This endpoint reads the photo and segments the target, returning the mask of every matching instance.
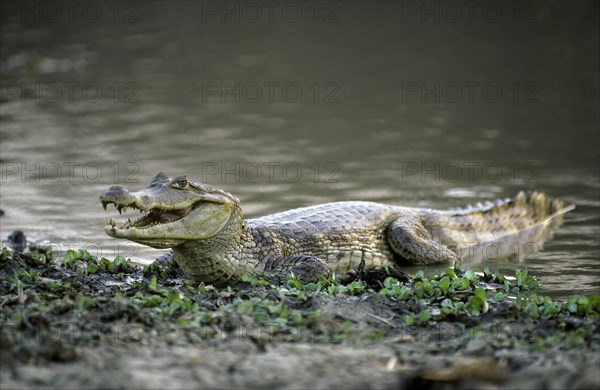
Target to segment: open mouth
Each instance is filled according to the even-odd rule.
[[[136,206],[135,204],[123,205],[110,201],[102,201],[102,205],[106,211],[108,204],[114,204],[120,214],[127,211],[128,207],[139,211],[144,214],[137,219],[127,218],[123,224],[118,224],[114,218],[106,218],[106,225],[113,227],[111,228],[125,229],[134,228],[139,229],[143,229],[158,225],[171,223],[182,219],[204,202],[198,202],[186,208],[180,209],[163,209],[156,207],[146,211]]]

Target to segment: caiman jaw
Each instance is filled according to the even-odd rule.
[[[143,229],[158,225],[162,225],[177,221],[187,216],[191,211],[200,206],[203,202],[199,201],[186,208],[180,209],[166,209],[155,207],[148,210],[143,210],[134,203],[126,205],[122,205],[112,201],[102,201],[102,205],[106,211],[108,204],[114,204],[120,214],[127,211],[128,208],[132,208],[140,211],[144,215],[139,218],[135,219],[128,218],[123,225],[118,225],[114,218],[110,218],[106,219],[106,230],[110,229],[114,232],[116,229],[125,230],[132,228]]]

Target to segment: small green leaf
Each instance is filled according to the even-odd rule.
[[[391,290],[395,284],[398,284],[398,280],[392,277],[386,277],[383,283],[384,287]]]
[[[450,279],[454,279],[457,278],[457,273],[456,275],[455,269],[448,267],[450,268],[446,268],[445,273]]]
[[[447,298],[446,298],[441,302],[441,306],[444,307],[448,307],[450,308],[454,307],[453,301],[451,299]]]
[[[259,323],[263,324],[269,321],[269,317],[268,317],[267,313],[263,312],[258,312],[254,314],[256,319]]]
[[[431,319],[431,314],[429,311],[425,310],[424,310],[419,313],[418,318],[420,323],[425,323]]]
[[[470,281],[474,279],[475,279],[475,275],[473,270],[469,269],[465,272],[464,277],[464,278]]]
[[[158,295],[151,295],[153,296],[146,297],[143,301],[143,305],[146,307],[154,307],[158,306],[164,301],[163,297],[162,297]]]
[[[444,294],[446,294],[450,286],[450,279],[448,276],[444,276],[439,282],[439,286],[441,290]]]
[[[486,293],[485,289],[481,288],[476,288],[475,292],[475,296],[477,296],[482,301],[486,301]]]
[[[99,269],[98,265],[92,262],[91,262],[87,264],[87,273],[90,274],[94,274],[98,272],[99,270]]]
[[[152,291],[156,292],[157,290],[157,280],[156,276],[153,276],[148,285],[148,288]]]
[[[460,269],[462,264],[461,263],[461,259],[457,259],[455,262],[454,266],[454,270],[456,270]]]

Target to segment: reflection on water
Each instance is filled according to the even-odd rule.
[[[598,132],[598,15],[595,3],[502,2],[502,18],[492,21],[478,14],[474,20],[421,17],[406,13],[402,2],[350,3],[325,2],[317,19],[307,3],[299,3],[304,15],[294,22],[280,17],[255,23],[241,17],[238,21],[207,14],[206,2],[181,2],[171,7],[159,2],[130,2],[132,8],[107,9],[94,23],[82,17],[48,20],[42,12],[24,17],[16,6],[3,13],[0,38],[1,208],[7,213],[0,220],[3,240],[13,229],[22,228],[32,240],[49,240],[61,252],[73,246],[87,247],[103,256],[130,255],[139,260],[150,260],[158,251],[110,239],[103,232],[104,215],[97,196],[114,182],[134,189],[143,187],[159,171],[206,181],[239,196],[248,217],[328,201],[358,199],[421,207],[452,208],[486,199],[510,197],[523,189],[547,192],[577,206],[552,239],[521,262],[491,259],[473,266],[509,272],[522,266],[541,277],[544,292],[559,295],[596,291],[600,288]],[[336,16],[324,23],[324,14]],[[35,12],[41,3],[30,2]]]

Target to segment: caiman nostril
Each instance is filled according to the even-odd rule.
[[[101,196],[101,198],[113,198],[117,197],[122,198],[127,198],[131,196],[128,190],[121,186],[111,186],[109,189],[104,192]]]
[[[105,209],[107,204],[112,203],[116,204],[119,203],[123,204],[127,204],[132,202],[134,198],[129,191],[121,186],[112,186],[107,190],[100,196],[100,200],[102,204]]]

